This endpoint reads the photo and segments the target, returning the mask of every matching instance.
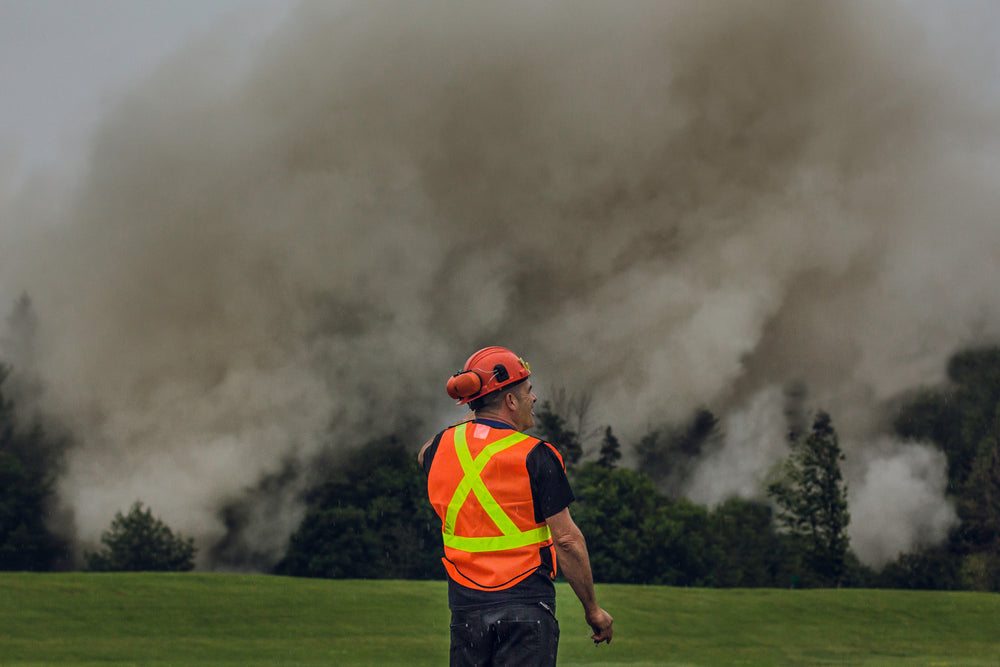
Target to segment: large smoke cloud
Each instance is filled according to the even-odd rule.
[[[1000,228],[995,223],[995,118],[978,83],[959,76],[968,53],[936,47],[911,11],[882,2],[614,3],[572,2],[305,4],[259,46],[249,66],[216,65],[225,33],[175,56],[106,113],[79,171],[5,193],[1,289],[31,294],[39,324],[33,373],[44,382],[43,407],[71,423],[78,439],[60,488],[82,540],[94,540],[115,512],[140,497],[170,524],[208,544],[224,535],[219,508],[258,484],[307,467],[317,453],[407,429],[416,445],[451,416],[443,381],[478,345],[511,345],[533,362],[538,387],[592,390],[591,421],[611,425],[626,440],[706,405],[724,417],[725,439],[693,471],[687,490],[701,502],[759,493],[759,480],[784,452],[784,391],[791,382],[807,385],[809,407],[829,410],[849,456],[854,547],[871,564],[943,535],[953,516],[943,496],[942,459],[928,449],[886,440],[879,406],[907,388],[939,380],[946,357],[961,345],[996,338],[1000,325],[996,298]],[[293,482],[263,496],[243,537],[265,560],[277,554],[300,513]]]

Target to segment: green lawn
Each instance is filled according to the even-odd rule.
[[[340,581],[211,574],[73,574],[0,574],[0,664],[240,664],[447,665],[448,617],[444,582]],[[559,615],[561,626],[560,665],[1000,665],[1000,596],[991,594],[860,590],[816,591],[690,589],[609,585],[599,587],[599,598],[616,619],[614,644],[593,647],[577,601],[566,584],[559,584]]]

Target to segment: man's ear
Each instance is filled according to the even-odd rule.
[[[510,410],[515,411],[517,407],[517,398],[514,394],[514,392],[507,392],[504,399],[507,406]]]

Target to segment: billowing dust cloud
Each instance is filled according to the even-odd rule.
[[[685,490],[701,503],[760,494],[760,480],[784,452],[784,388],[794,382],[808,386],[807,407],[830,411],[848,457],[853,546],[865,562],[878,564],[911,547],[941,539],[955,517],[944,496],[943,458],[928,447],[896,442],[886,435],[883,405],[904,390],[940,380],[946,357],[965,344],[996,340],[1000,327],[995,118],[979,82],[959,76],[965,52],[938,48],[906,7],[856,2],[588,2],[305,4],[255,49],[252,61],[237,69],[216,64],[225,33],[179,53],[108,111],[79,170],[6,194],[0,289],[30,294],[38,322],[34,361],[10,360],[43,384],[40,406],[70,424],[77,439],[59,489],[82,543],[91,545],[115,513],[138,499],[205,548],[225,535],[219,507],[250,497],[242,545],[267,563],[277,558],[303,510],[295,500],[316,455],[402,431],[416,446],[458,413],[444,394],[444,381],[478,346],[508,344],[532,362],[541,394],[559,387],[592,392],[591,423],[612,425],[624,443],[706,405],[722,418],[725,440],[695,467]],[[246,490],[283,475],[291,481],[254,501]]]

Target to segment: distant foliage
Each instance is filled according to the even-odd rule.
[[[963,588],[960,569],[961,561],[952,555],[946,546],[936,546],[910,553],[902,554],[894,561],[886,565],[876,578],[876,586],[890,588],[928,590],[958,590]]]
[[[717,559],[713,564],[712,584],[721,587],[789,587],[802,579],[796,577],[799,570],[794,542],[776,531],[772,508],[763,502],[731,498],[708,513],[706,529],[711,536]]]
[[[582,464],[573,478],[578,503],[573,506],[573,516],[586,537],[593,570],[601,581],[621,583],[740,587],[757,586],[788,586],[792,580],[793,556],[787,539],[776,534],[767,505],[734,499],[712,509],[683,500],[672,500],[658,491],[649,477],[643,473],[623,468],[613,469],[594,463]]]
[[[927,552],[935,555],[934,577],[922,576],[921,581],[933,581],[935,588],[959,587],[965,589],[1000,592],[1000,449],[1000,346],[961,351],[950,358],[947,370],[950,383],[945,387],[922,390],[900,409],[895,420],[896,432],[904,438],[935,443],[946,455],[948,462],[948,490],[955,502],[960,525],[951,532],[945,553],[932,550]],[[902,557],[894,568],[912,567],[912,559]]]
[[[427,497],[426,477],[417,464],[415,455],[393,437],[384,441],[371,443],[351,453],[343,463],[330,471],[329,477],[308,495],[309,510],[290,540],[286,556],[275,568],[276,573],[297,576],[334,578],[411,579],[436,579],[444,576],[440,522],[430,506]]]
[[[540,438],[554,445],[560,453],[567,469],[572,469],[576,467],[581,459],[583,450],[578,434],[569,427],[567,419],[556,412],[550,401],[544,401],[540,409],[536,414],[534,430]]]
[[[102,534],[101,541],[105,548],[98,552],[85,554],[86,568],[91,571],[191,571],[194,567],[194,559],[197,551],[192,538],[183,538],[180,534],[176,534],[138,500],[126,515],[117,512],[111,524],[110,530]]]

